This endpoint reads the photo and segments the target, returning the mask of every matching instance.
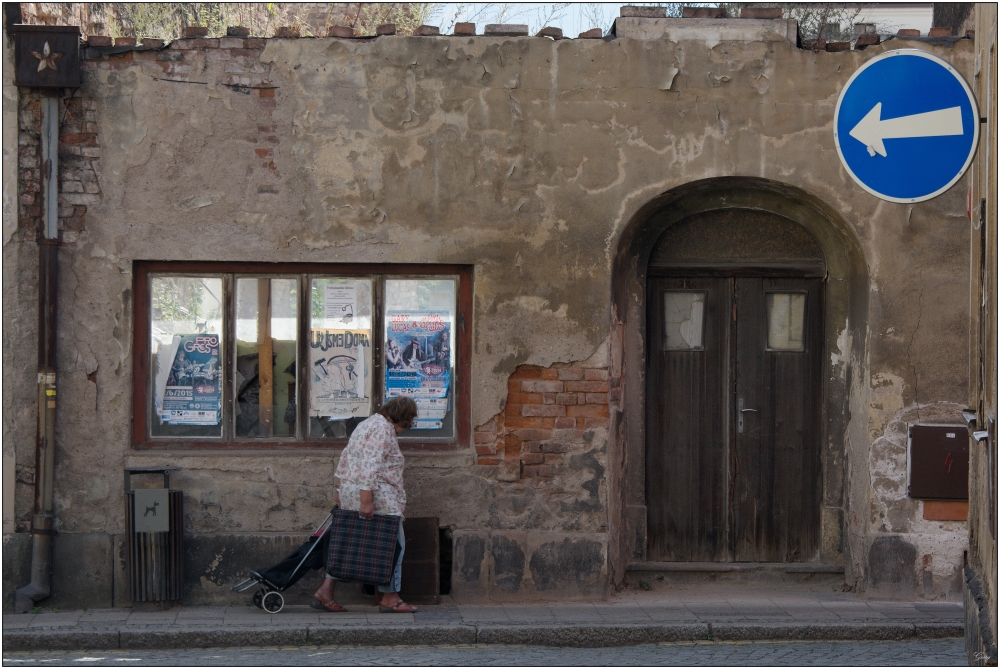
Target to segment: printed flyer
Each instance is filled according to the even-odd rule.
[[[221,417],[221,382],[219,358],[220,350],[220,340],[217,334],[198,334],[194,335],[175,335],[169,351],[173,354],[173,360],[161,395],[160,414],[161,422],[178,425],[217,425]]]
[[[386,335],[386,397],[406,395],[414,398],[418,406],[418,418],[412,429],[440,429],[448,409],[451,371],[453,365],[450,341],[451,331],[451,313],[439,311],[391,311],[387,313]]]
[[[335,325],[342,328],[356,326],[354,321],[356,313],[357,301],[356,287],[352,285],[336,284],[329,283],[324,286],[324,318],[327,322],[326,325]]]
[[[309,362],[311,373],[309,412],[311,416],[319,416],[337,419],[345,419],[355,417],[366,417],[370,415],[371,377],[370,373],[371,347],[370,332],[333,329],[312,329],[310,336],[310,357]]]

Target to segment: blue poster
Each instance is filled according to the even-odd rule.
[[[221,377],[219,361],[220,340],[217,334],[175,335],[176,350],[166,383],[160,419],[165,423],[191,425],[218,425],[221,415]]]
[[[448,398],[453,364],[451,344],[451,313],[439,311],[391,311],[387,313],[386,360],[386,398],[404,395],[413,397],[417,401],[418,417],[412,429],[441,429],[448,406]]]

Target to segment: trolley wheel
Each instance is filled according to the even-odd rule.
[[[270,592],[263,596],[262,604],[262,608],[269,613],[274,614],[278,613],[283,609],[284,603],[282,595],[277,592]]]
[[[258,590],[253,593],[252,600],[253,605],[259,608],[263,608],[262,603],[264,595],[264,591]]]

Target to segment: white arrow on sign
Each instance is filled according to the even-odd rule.
[[[961,107],[955,107],[891,119],[881,120],[882,102],[878,102],[873,108],[848,134],[867,146],[869,155],[873,156],[877,153],[883,157],[887,155],[883,140],[888,139],[964,135],[961,111]]]

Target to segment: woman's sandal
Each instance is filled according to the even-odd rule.
[[[314,595],[314,599],[310,603],[310,607],[319,610],[330,612],[345,612],[348,610],[332,600],[325,601]]]
[[[392,606],[386,606],[379,603],[379,613],[411,613],[417,611],[417,608],[410,605],[401,600]]]

